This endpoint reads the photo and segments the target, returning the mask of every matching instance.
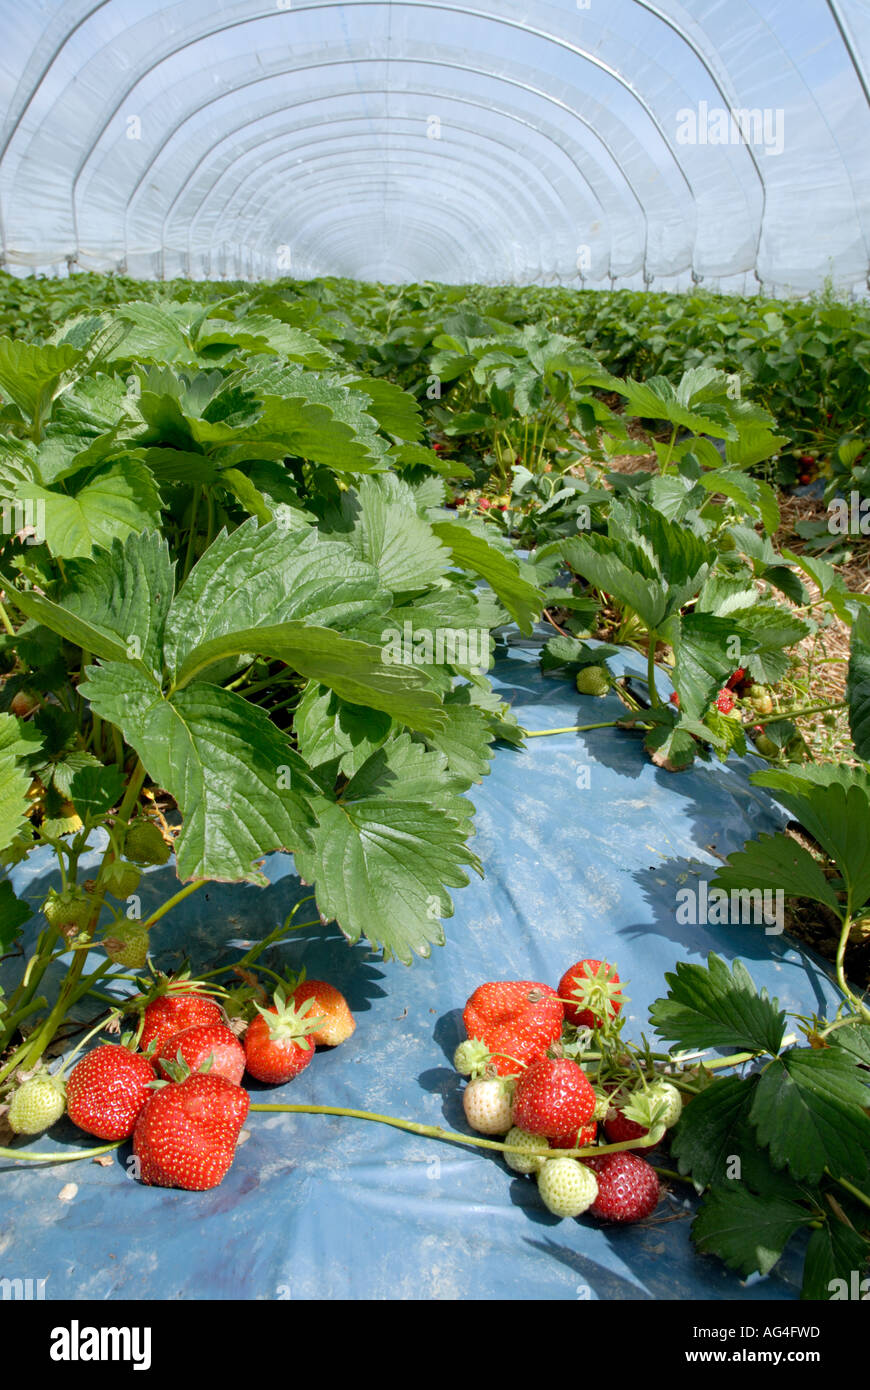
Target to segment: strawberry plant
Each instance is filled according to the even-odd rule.
[[[61,888],[49,890],[34,954],[0,1012],[0,1084],[39,1061],[76,1001],[99,982],[144,968],[159,920],[178,901],[210,880],[265,883],[259,861],[272,850],[289,851],[314,891],[318,916],[408,962],[442,941],[451,895],[480,865],[469,844],[473,810],[460,794],[486,774],[495,737],[519,738],[514,719],[489,688],[490,630],[509,619],[529,631],[543,596],[509,543],[446,510],[437,454],[423,445],[419,407],[398,385],[351,371],[327,343],[248,293],[194,297],[177,287],[157,303],[130,295],[60,321],[40,344],[19,337],[0,340],[0,390],[5,398],[0,449],[0,502],[39,522],[5,534],[0,549],[5,707],[0,720],[1,842],[7,865],[42,847],[56,856]],[[180,888],[144,921],[128,917],[140,876],[173,856]],[[0,945],[10,947],[30,914],[5,883]],[[65,959],[70,970],[56,1000],[39,991],[52,962]],[[80,862],[95,849],[103,859],[93,879],[83,879]],[[95,968],[88,949],[99,942],[106,956]]]

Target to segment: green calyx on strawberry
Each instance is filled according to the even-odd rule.
[[[125,899],[135,892],[139,884],[141,876],[141,870],[137,865],[121,860],[114,860],[104,867],[101,879],[101,886],[113,896],[119,899]]]
[[[578,693],[589,696],[599,697],[606,695],[611,685],[611,679],[607,668],[602,665],[590,665],[582,668],[577,674],[575,683]]]
[[[143,969],[147,963],[149,947],[149,930],[140,922],[117,922],[109,930],[102,943],[107,956],[114,963],[133,969]]]
[[[50,926],[67,934],[72,929],[79,931],[87,926],[93,914],[95,906],[95,899],[79,887],[68,887],[58,892],[52,888],[43,906],[43,912]]]
[[[171,855],[171,848],[167,844],[158,826],[152,821],[140,818],[135,820],[129,825],[124,840],[124,856],[135,863],[141,865],[165,865]]]
[[[247,1071],[258,1080],[271,1084],[283,1084],[291,1080],[310,1064],[314,1056],[315,1046],[312,1035],[323,1021],[321,1017],[313,1017],[314,1000],[310,998],[298,1006],[292,996],[288,1000],[285,987],[279,986],[275,992],[274,1004],[266,1009],[256,1003],[257,1014],[248,1027],[244,1039],[244,1045]]]
[[[288,996],[284,986],[278,985],[274,995],[274,1007],[265,1008],[258,1004],[254,1006],[266,1024],[270,1040],[278,1043],[292,1041],[305,1048],[312,1046],[310,1035],[323,1020],[319,1017],[311,1016],[315,1005],[313,999],[306,1000],[298,1005],[292,995]]]
[[[665,1081],[654,1081],[646,1089],[640,1088],[632,1093],[628,1103],[622,1106],[622,1114],[630,1121],[642,1126],[654,1136],[660,1136],[679,1121],[683,1107],[682,1096],[676,1087]]]
[[[14,1133],[32,1135],[43,1132],[56,1123],[64,1113],[66,1092],[65,1081],[62,1075],[52,1075],[43,1070],[22,1083],[13,1094],[7,1116],[8,1124]]]
[[[154,1060],[159,1070],[173,1081],[179,1082],[196,1073],[205,1074],[212,1072],[237,1085],[241,1083],[245,1068],[245,1052],[234,1032],[222,1022],[192,1026],[174,1035],[165,1043]]]
[[[606,962],[590,959],[584,959],[576,963],[566,971],[559,983],[558,994],[565,1006],[565,1015],[568,1021],[579,1027],[607,1030],[613,1023],[623,1006],[628,1001],[615,968]]]
[[[453,1058],[453,1064],[457,1072],[465,1076],[476,1077],[485,1075],[492,1068],[493,1060],[489,1049],[481,1039],[469,1038],[457,1046]]]

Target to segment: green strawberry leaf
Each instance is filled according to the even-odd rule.
[[[360,558],[376,570],[382,585],[394,593],[409,593],[427,588],[437,582],[450,565],[450,553],[433,534],[433,528],[417,511],[412,491],[408,485],[391,475],[361,480],[356,494],[343,494],[343,511],[351,526],[347,539]]]
[[[15,403],[27,420],[38,427],[49,412],[51,402],[65,373],[71,370],[80,360],[80,353],[70,346],[37,346],[18,338],[1,337],[0,342],[0,390],[7,399]]]
[[[21,829],[28,807],[27,794],[31,781],[30,775],[20,765],[14,753],[8,748],[0,750],[0,850],[6,850]],[[4,728],[7,720],[17,723],[11,715],[0,715]]]
[[[352,777],[372,754],[385,742],[393,727],[393,721],[387,713],[344,702],[332,691],[312,681],[308,684],[294,713],[294,729],[300,754],[312,768],[338,760],[339,770],[347,777]]]
[[[857,756],[870,762],[870,612],[865,608],[860,608],[853,624],[846,694],[849,707],[849,724]]]
[[[818,1183],[827,1166],[835,1176],[844,1176],[860,1182],[867,1172],[870,1161],[870,1118],[863,1109],[869,1097],[866,1078],[850,1056],[832,1049],[794,1048],[774,1060],[764,1069],[755,1097],[751,1117],[761,1143],[768,1146],[774,1165],[786,1166],[795,1179]]]
[[[692,1099],[691,1104],[685,1107],[671,1137],[671,1154],[677,1159],[679,1172],[692,1178],[697,1190],[701,1191],[715,1182],[725,1182],[729,1176],[729,1163],[741,1155],[736,1143],[744,1131],[753,1100],[757,1077],[744,1078],[730,1076],[717,1079]]]
[[[684,1049],[726,1048],[733,1052],[744,1051],[778,1053],[785,1031],[785,1014],[763,989],[760,994],[744,965],[737,959],[730,970],[724,960],[710,952],[706,966],[677,961],[675,973],[665,973],[669,989],[667,997],[656,1000],[650,1009],[650,1019],[661,1036],[677,1043]]]
[[[18,898],[8,880],[3,880],[0,884],[0,952],[6,952],[12,945],[20,929],[33,915],[29,906]],[[2,779],[2,761],[0,761],[0,779]],[[8,842],[4,841],[3,845],[4,849]]]
[[[854,1299],[856,1281],[860,1296],[866,1299],[870,1291],[870,1280],[862,1281],[870,1254],[870,1242],[855,1229],[839,1220],[829,1218],[821,1228],[813,1231],[808,1243],[805,1257],[801,1295],[802,1300],[829,1301],[833,1298]]]
[[[370,614],[383,612],[390,606],[390,595],[382,589],[373,566],[357,558],[344,540],[320,537],[314,529],[288,530],[275,521],[262,526],[252,517],[231,533],[221,532],[201,557],[173,601],[166,623],[165,660],[173,674],[186,669],[197,650],[242,630],[307,622],[321,627],[346,628]]]
[[[462,524],[453,522],[440,522],[432,525],[431,531],[452,553],[455,564],[478,575],[486,581],[522,631],[527,634],[531,632],[533,622],[540,614],[542,607],[542,595],[540,589],[522,579],[517,562]]]
[[[461,865],[480,866],[465,844],[466,826],[437,805],[411,799],[354,796],[350,786],[340,802],[318,799],[314,804],[318,823],[313,833],[313,849],[303,848],[296,852],[296,865],[304,880],[314,883],[318,908],[324,917],[336,920],[351,943],[365,936],[373,947],[410,965],[414,953],[428,957],[432,944],[443,944],[442,918],[451,916],[453,909],[448,889],[464,886],[469,880]]]
[[[50,490],[35,484],[24,484],[21,499],[44,506],[46,543],[53,554],[64,558],[76,556],[88,557],[96,547],[110,547],[115,539],[125,540],[128,536],[159,526],[161,501],[153,477],[145,465],[134,458],[106,463],[88,473],[88,481],[72,494],[58,490]]]
[[[111,663],[88,668],[86,681],[79,687],[96,713],[121,729],[127,742],[135,749],[153,781],[171,793],[185,821],[176,847],[178,875],[184,882],[199,877],[266,884],[254,861],[273,850],[297,850],[306,843],[313,820],[308,798],[315,789],[302,762],[264,712],[238,695],[200,682],[166,700],[154,680],[127,664]]]
[[[81,819],[97,820],[122,800],[125,786],[123,775],[117,766],[84,766],[75,772],[70,781],[69,794]]]
[[[748,841],[742,850],[732,852],[727,858],[727,865],[716,870],[712,884],[726,891],[782,890],[786,895],[810,899],[823,903],[840,916],[842,908],[833,887],[812,855],[792,837],[783,832],[771,834],[761,833],[757,839]]]
[[[777,800],[785,806],[838,865],[854,912],[870,898],[870,840],[865,831],[870,815],[870,776],[862,770],[829,765],[819,765],[799,769],[766,771],[752,775],[751,782],[772,790]]]
[[[155,533],[131,534],[123,544],[117,539],[109,550],[96,552],[92,559],[70,559],[65,566],[67,581],[55,600],[45,597],[32,590],[12,589],[13,600],[23,612],[83,650],[104,660],[129,661],[138,669],[160,677],[163,664],[163,630],[174,587],[174,564],[170,561],[167,541]]]
[[[421,439],[423,431],[420,409],[415,398],[396,384],[384,378],[365,377],[345,382],[351,389],[363,393],[368,399],[367,411],[387,433],[409,443],[416,443]]]
[[[800,1228],[811,1223],[813,1216],[805,1207],[781,1198],[755,1195],[746,1188],[724,1188],[716,1187],[706,1196],[692,1226],[692,1239],[700,1253],[716,1255],[745,1278],[755,1272],[767,1275],[777,1262],[789,1241]]]

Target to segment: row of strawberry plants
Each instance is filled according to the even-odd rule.
[[[492,628],[513,620],[527,631],[545,603],[567,609],[566,632],[547,646],[545,664],[572,669],[591,694],[617,687],[608,665],[613,648],[589,647],[582,636],[601,609],[617,610],[615,639],[647,651],[646,696],[618,687],[628,710],[616,723],[644,733],[647,749],[661,766],[684,769],[695,756],[744,750],[748,721],[716,697],[739,674],[772,682],[827,607],[855,625],[847,701],[857,753],[867,758],[868,620],[862,597],[849,594],[831,567],[771,547],[778,514],[774,491],[748,471],[778,449],[775,420],[709,366],[643,382],[614,377],[588,350],[544,327],[483,323],[461,307],[410,344],[402,296],[362,290],[352,314],[345,294],[187,286],[117,303],[76,304],[44,343],[0,342],[3,497],[24,523],[2,548],[7,714],[0,725],[6,864],[44,845],[56,853],[62,888],[44,902],[45,929],[1,1017],[5,1083],[37,1066],[71,1008],[89,992],[142,970],[160,917],[208,879],[262,882],[257,860],[271,849],[293,850],[301,874],[315,885],[316,913],[404,959],[427,953],[474,858],[468,845],[472,808],[462,794],[486,772],[492,741],[522,736],[485,677]],[[772,887],[823,903],[842,920],[837,969],[844,1005],[832,1024],[817,1020],[819,1037],[866,1020],[868,1011],[844,976],[845,943],[870,894],[853,828],[870,810],[863,770],[804,769],[762,775],[836,865],[835,878],[785,836],[752,845],[730,865],[735,887]],[[612,474],[608,457],[629,444],[629,417],[667,420],[657,474]],[[473,476],[479,463],[511,488],[505,512],[450,514],[445,480]],[[141,866],[165,861],[172,846],[184,887],[143,922],[128,916]],[[558,475],[530,529],[531,560],[517,557],[524,513],[513,495],[548,474]],[[486,633],[485,652],[435,660],[432,639],[441,632]],[[3,883],[1,941],[10,947],[30,912]],[[58,999],[39,994],[50,964],[73,953]],[[450,387],[427,406],[438,449],[425,446],[421,381]],[[578,437],[598,477],[566,471]],[[79,862],[95,847],[103,854],[96,877],[83,881]],[[104,961],[91,969],[95,933],[107,917]],[[662,700],[656,676],[664,663],[677,699]],[[787,748],[790,709],[768,727]],[[169,795],[171,828],[153,799],[155,789]],[[385,635],[395,633],[400,657],[385,661]]]

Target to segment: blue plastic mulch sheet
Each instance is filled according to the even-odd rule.
[[[45,1279],[48,1299],[524,1299],[529,1297],[570,1300],[791,1299],[799,1294],[801,1251],[788,1252],[771,1276],[743,1282],[714,1258],[698,1256],[689,1239],[694,1200],[690,1187],[675,1183],[650,1221],[637,1227],[611,1228],[588,1218],[559,1221],[542,1208],[533,1179],[516,1177],[499,1157],[341,1117],[256,1114],[248,1119],[249,1135],[221,1187],[204,1194],[148,1188],[127,1176],[128,1145],[105,1167],[92,1162],[28,1168],[4,1163],[0,1172],[0,1275]],[[529,740],[526,751],[498,747],[488,776],[470,795],[477,808],[475,845],[487,875],[455,894],[455,914],[445,922],[447,945],[411,967],[385,962],[362,943],[350,947],[335,926],[307,928],[264,959],[274,968],[306,966],[309,976],[327,978],[345,993],[359,1023],[351,1041],[319,1054],[291,1086],[251,1088],[254,1099],[360,1107],[467,1132],[452,1055],[463,1034],[460,1011],[469,993],[485,979],[529,978],[556,984],[565,968],[585,956],[615,960],[629,992],[627,1035],[638,1038],[676,960],[704,961],[709,950],[745,961],[753,976],[793,1012],[824,1012],[838,997],[821,963],[793,941],[752,926],[678,925],[675,906],[678,887],[709,877],[720,859],[753,835],[782,826],[784,814],[747,779],[758,759],[706,764],[675,775],[652,766],[636,734],[606,729]],[[192,895],[155,930],[156,964],[173,970],[189,951],[195,970],[231,959],[274,927],[304,893],[288,855],[267,860],[270,888],[216,885]],[[617,697],[582,698],[569,680],[540,673],[538,642],[517,640],[495,667],[496,683],[528,729],[554,728],[620,717]],[[12,875],[17,890],[38,904],[51,884],[47,862],[36,857]],[[149,871],[141,896],[148,911],[178,888],[172,868]],[[65,1120],[32,1148],[93,1143]],[[58,1200],[62,1187],[78,1184],[72,1200]],[[6,989],[16,976],[7,963]]]

